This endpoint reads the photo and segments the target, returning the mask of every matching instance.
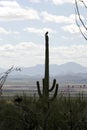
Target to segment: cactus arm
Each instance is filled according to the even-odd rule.
[[[44,89],[45,83],[45,79],[43,77],[42,81],[43,85],[42,83]]]
[[[53,80],[53,85],[52,86],[49,90],[50,93],[55,87],[56,83],[56,79]]]
[[[42,79],[43,91],[43,97],[45,93],[45,78]]]
[[[56,87],[55,92],[52,98],[50,99],[51,101],[55,99],[57,96],[59,84],[56,84]]]
[[[36,82],[37,86],[38,93],[40,97],[41,98],[42,98],[42,94],[41,93],[39,81]]]

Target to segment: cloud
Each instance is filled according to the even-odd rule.
[[[35,44],[36,43],[28,42],[23,42],[15,45],[9,44],[4,45],[0,45],[0,60],[3,62],[0,64],[0,68],[1,66],[4,67],[8,67],[13,65],[24,66],[32,66],[36,64],[38,64],[39,61],[41,61],[42,53],[43,55],[44,51],[43,46]]]
[[[74,0],[52,0],[52,2],[56,5],[61,5],[67,3],[72,3],[70,4],[74,3]]]
[[[41,14],[45,22],[50,22],[59,23],[63,24],[61,23],[74,23],[75,21],[75,16],[76,15],[72,14],[69,16],[60,16],[48,13],[49,12],[42,12]]]
[[[13,65],[18,66],[27,66],[25,67],[33,66],[37,64],[44,64],[44,45],[39,44],[30,42],[23,42],[18,44],[12,45],[13,44],[0,45],[0,61],[3,61],[0,63],[0,67],[8,67]],[[75,45],[65,46],[61,45],[63,46],[59,46],[53,47],[55,46],[50,47],[50,64],[61,64],[66,62],[70,62],[71,61],[79,63],[86,66],[87,65],[86,61],[87,57],[87,45]]]
[[[0,37],[0,41],[3,41],[2,37],[1,39]]]
[[[16,31],[7,30],[4,28],[0,27],[0,34],[8,35],[11,34],[15,34],[16,35],[20,33]]]
[[[61,36],[62,39],[69,41],[69,40],[73,40],[74,38],[73,37]]]
[[[87,45],[72,45],[68,46],[60,46],[51,48],[50,52],[51,54],[51,63],[55,63],[59,64],[69,62],[71,61],[82,64],[82,65],[87,66],[87,62],[85,62],[87,57],[87,53],[86,48],[87,50]]]
[[[40,0],[29,0],[29,2],[36,3],[40,3],[42,1]]]
[[[76,26],[78,25],[72,24],[64,26],[63,25],[62,29],[67,32],[75,34],[73,33],[79,33],[79,28]]]
[[[62,29],[67,32],[74,34],[79,34],[80,32],[80,31],[77,25],[75,24],[72,24],[64,26],[63,25]],[[85,28],[81,26],[82,27],[80,27],[83,33],[86,33],[86,29]]]
[[[39,16],[37,11],[35,9],[31,8],[24,8],[19,5],[16,1],[0,1],[0,20],[26,20],[24,19],[31,20],[39,20]]]
[[[51,33],[52,33],[56,32],[50,28],[35,28],[30,27],[26,28],[23,30],[28,32],[37,34],[42,35],[47,31]]]

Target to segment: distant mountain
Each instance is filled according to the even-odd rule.
[[[58,82],[58,83],[62,84],[60,83],[73,83],[80,84],[78,83],[87,84],[87,68],[79,64],[72,62],[70,62],[65,64],[59,65],[55,65],[57,64],[51,65],[50,66],[50,80],[52,81],[53,78],[56,78]],[[6,80],[6,84],[15,85],[13,84],[18,85],[36,85],[36,81],[39,80],[42,84],[42,79],[44,76],[44,65],[40,65],[40,64],[33,67],[23,68],[22,67],[22,71],[20,72],[15,72],[15,71],[10,74],[7,81]]]
[[[82,66],[79,64],[72,62],[70,62],[65,64],[59,65],[55,65],[57,64],[51,65],[50,66],[50,75],[54,76],[55,75],[63,75],[70,74],[83,73],[87,73],[87,68]],[[31,76],[34,75],[43,75],[44,73],[44,65],[37,65],[34,67],[26,68],[22,68],[22,70],[24,74],[31,75]]]
[[[82,65],[72,62],[68,62],[68,63],[60,65],[58,68],[60,73],[58,73],[63,75],[66,74],[64,75],[68,74],[72,74],[83,73],[87,73],[87,68],[82,66]],[[57,72],[58,72],[58,71],[57,70]]]
[[[70,62],[63,64],[59,65],[53,64],[50,65],[50,76],[66,75],[69,75],[67,74],[71,75],[80,73],[80,74],[84,73],[85,75],[87,72],[87,67],[83,67],[82,65],[72,62]],[[44,74],[44,65],[38,64],[40,65],[37,65],[33,67],[22,68],[22,71],[20,72],[13,72],[12,75],[16,75],[25,76],[23,75],[30,76],[36,76],[34,77],[39,76],[43,76]]]

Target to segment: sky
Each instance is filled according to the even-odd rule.
[[[34,66],[38,64],[44,64],[44,62],[45,56],[44,58],[45,44],[44,35],[47,30],[49,33],[50,59],[50,64],[59,64],[57,65],[63,64],[69,62],[75,62],[87,67],[87,42],[82,36],[76,24],[75,19],[75,4],[74,0],[0,0],[0,62],[0,67],[4,68],[8,68],[13,65],[16,66],[25,67],[29,67]],[[83,21],[86,21],[87,13],[86,9],[85,9],[83,4],[79,1],[79,7],[81,15]],[[84,33],[86,33],[86,32],[82,26],[81,27]]]

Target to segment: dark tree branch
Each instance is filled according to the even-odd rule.
[[[86,41],[87,39],[87,38],[82,31],[80,25],[78,23],[77,18],[77,14],[75,14],[75,20],[78,27],[80,31],[80,32],[85,39]]]
[[[75,20],[78,27],[80,31],[80,32],[85,39],[86,40],[87,40],[87,36],[85,34],[82,30],[78,22],[78,19],[79,18],[79,19],[81,23],[83,28],[87,31],[87,28],[85,24],[82,19],[80,14],[78,5],[77,0],[75,0],[76,9],[75,10]],[[83,3],[86,8],[87,8],[87,7],[84,1],[82,0],[78,0]],[[79,17],[77,18],[77,15]]]
[[[87,30],[87,28],[81,17],[78,6],[77,0],[75,0],[76,10],[78,16],[80,21],[85,29]]]
[[[86,9],[87,7],[87,6],[83,0],[80,0],[78,1],[82,2],[85,7]]]

